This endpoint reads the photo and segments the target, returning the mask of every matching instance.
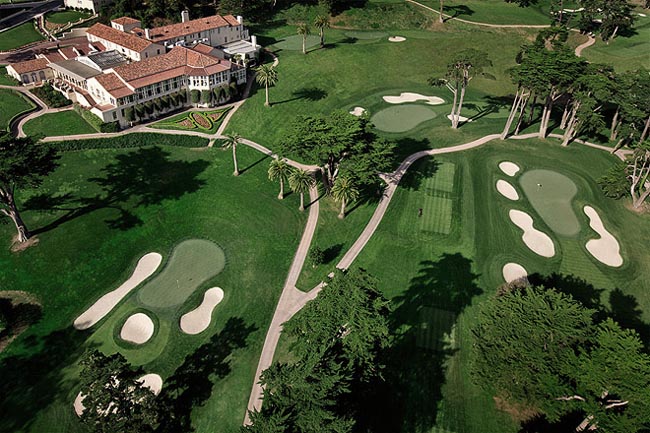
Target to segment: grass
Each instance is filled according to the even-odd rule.
[[[150,126],[159,129],[184,130],[197,130],[201,132],[213,134],[217,132],[228,112],[232,108],[227,108],[209,111],[194,111],[182,113],[163,120]]]
[[[21,84],[14,78],[8,75],[5,66],[1,66],[3,67],[0,67],[0,85],[17,86]]]
[[[306,216],[298,211],[298,198],[294,195],[277,201],[277,186],[267,180],[266,157],[242,145],[237,151],[243,174],[233,177],[231,153],[215,149],[160,148],[148,147],[131,150],[92,150],[65,152],[59,169],[37,190],[19,190],[18,203],[28,226],[37,233],[38,245],[16,255],[7,248],[14,229],[8,224],[0,225],[0,237],[7,247],[0,250],[0,286],[27,291],[44,300],[43,318],[0,354],[1,394],[0,430],[16,432],[85,432],[70,407],[78,389],[78,358],[86,348],[97,347],[106,352],[123,351],[131,362],[142,364],[146,372],[159,373],[165,380],[167,392],[193,397],[191,405],[172,408],[178,419],[187,419],[197,432],[237,432],[241,425],[262,344],[289,267],[301,235]],[[154,250],[166,257],[185,239],[205,239],[220,245],[228,260],[222,273],[206,281],[206,286],[221,286],[226,295],[213,314],[213,322],[206,331],[193,337],[182,333],[177,325],[181,310],[159,318],[159,329],[146,352],[117,343],[114,330],[133,311],[134,293],[89,332],[76,331],[70,326],[74,319],[107,291],[112,290],[130,275],[139,257]],[[187,305],[198,305],[203,294],[196,290],[187,300]]]
[[[71,10],[66,10],[47,14],[46,19],[49,22],[55,24],[65,24],[69,23],[76,22],[83,18],[89,18],[90,14],[83,12]]]
[[[226,262],[226,258],[221,248],[212,242],[204,240],[192,239],[178,244],[170,257],[166,267],[156,278],[138,290],[138,300],[145,307],[160,309],[171,307],[177,307],[185,301],[203,282],[212,278],[222,271]]]
[[[14,117],[22,113],[30,110],[35,106],[21,94],[8,89],[0,89],[0,129],[7,130],[10,122]]]
[[[539,281],[560,287],[589,306],[600,301],[620,323],[639,329],[648,342],[650,315],[650,297],[644,288],[650,286],[650,271],[641,265],[650,259],[644,240],[650,235],[650,218],[629,211],[625,202],[605,198],[595,182],[615,160],[609,153],[577,145],[562,148],[557,141],[528,140],[513,142],[493,142],[474,150],[421,160],[412,167],[400,185],[380,226],[354,265],[362,267],[378,277],[382,291],[393,303],[392,323],[397,339],[389,364],[398,374],[387,374],[386,394],[377,394],[377,413],[367,414],[375,418],[380,431],[393,432],[436,431],[502,433],[518,431],[518,426],[504,414],[496,411],[492,396],[474,386],[468,373],[471,361],[471,327],[475,319],[477,304],[503,283],[501,272],[504,263],[513,262],[523,265]],[[585,242],[595,236],[584,213],[577,213],[581,228],[579,236],[567,237],[555,235],[525,198],[514,203],[499,195],[495,188],[496,179],[504,178],[497,165],[504,160],[514,161],[522,167],[522,174],[535,169],[550,169],[570,178],[578,188],[573,208],[580,209],[586,204],[596,207],[606,226],[620,242],[625,261],[621,268],[609,268],[596,260],[585,250]],[[451,223],[448,234],[421,229],[417,210],[432,192],[438,193],[452,184],[449,164],[454,164]],[[521,240],[521,231],[508,221],[507,211],[513,207],[531,213],[540,229],[552,235],[559,253],[549,260],[530,252]],[[439,219],[446,218],[446,210]]]
[[[349,110],[356,106],[366,108],[371,115],[391,106],[382,100],[383,95],[398,95],[402,92],[409,91],[441,97],[450,103],[452,95],[445,89],[432,87],[426,83],[430,77],[443,75],[448,61],[454,51],[469,47],[478,47],[488,51],[494,66],[487,71],[493,77],[479,77],[471,81],[463,114],[468,117],[477,116],[481,118],[455,131],[451,131],[446,115],[450,111],[450,104],[432,107],[441,114],[409,131],[408,135],[385,133],[386,137],[399,142],[400,157],[422,148],[441,147],[470,140],[493,132],[501,127],[508,108],[500,98],[514,91],[505,72],[511,66],[522,43],[531,38],[534,32],[478,29],[464,25],[451,23],[440,32],[404,31],[407,41],[399,44],[391,43],[384,39],[370,40],[350,39],[341,31],[331,29],[326,32],[327,48],[312,51],[305,55],[296,51],[277,49],[273,44],[296,32],[293,27],[280,27],[264,32],[260,37],[261,43],[272,46],[279,58],[279,83],[270,89],[271,108],[264,107],[264,89],[254,89],[249,101],[239,109],[228,126],[227,132],[240,132],[249,138],[273,149],[282,141],[288,126],[300,114],[326,114],[336,109]]]
[[[2,37],[0,39],[0,51],[5,51],[20,47],[24,45],[44,39],[42,35],[36,31],[31,21],[30,21],[13,28],[2,33]]]
[[[641,67],[650,68],[650,57],[648,53],[650,49],[650,17],[637,17],[632,35],[621,35],[608,42],[603,42],[599,37],[594,45],[585,49],[582,54],[587,60],[594,62],[612,64],[617,71],[635,70]]]
[[[436,112],[429,107],[413,104],[401,104],[383,109],[372,116],[371,120],[379,131],[399,133],[408,131],[416,127],[420,124],[437,116]]]
[[[98,131],[76,112],[73,110],[67,110],[54,113],[50,113],[44,114],[29,121],[24,126],[24,130],[27,135],[34,136],[38,135],[49,136],[60,136],[82,134],[91,134]]]

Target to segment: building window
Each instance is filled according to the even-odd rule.
[[[112,113],[113,120],[117,120],[117,113],[115,112]]]

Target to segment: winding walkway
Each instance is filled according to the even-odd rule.
[[[587,41],[575,48],[575,54],[577,57],[581,57],[581,54],[584,49],[589,47],[593,45],[596,41],[596,40],[593,36],[589,35]]]

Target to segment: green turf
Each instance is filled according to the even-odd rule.
[[[650,68],[650,38],[650,17],[637,17],[634,29],[631,35],[620,35],[608,42],[603,42],[599,37],[594,45],[583,50],[582,56],[592,62],[612,64],[617,71],[635,70],[641,67]]]
[[[10,50],[34,42],[39,41],[44,39],[42,35],[35,30],[33,23],[30,21],[25,23],[4,32],[2,32],[0,39],[0,51]]]
[[[574,182],[566,176],[550,170],[530,170],[523,173],[519,179],[520,184],[525,192],[526,198],[532,205],[537,213],[554,232],[566,236],[573,236],[579,233],[580,227],[575,211],[572,205],[573,199],[577,193],[577,188]]]
[[[226,260],[223,250],[215,244],[209,241],[195,239],[185,241],[176,246],[164,270],[154,279],[138,290],[138,300],[146,307],[161,309],[180,306],[200,286],[206,281],[218,274],[223,270]]]
[[[302,47],[303,37],[300,35],[292,35],[284,38],[280,41],[275,44],[276,47],[281,50],[286,50],[301,51]],[[306,46],[307,50],[316,47],[320,42],[320,38],[316,35],[307,35]]]
[[[420,105],[404,104],[402,105],[397,105],[383,109],[372,116],[371,120],[378,130],[386,132],[399,133],[408,131],[429,120],[433,119],[437,116],[435,111],[430,108]]]
[[[47,136],[58,136],[96,133],[98,131],[76,112],[73,110],[64,111],[44,114],[29,121],[25,124],[23,128],[26,134],[32,136],[40,135]]]
[[[0,85],[18,86],[20,83],[12,77],[7,74],[6,68],[7,67],[4,66],[0,67]]]
[[[46,16],[46,20],[51,23],[58,24],[65,24],[69,23],[76,22],[83,18],[89,18],[90,14],[83,12],[71,10],[62,11],[51,13]]]
[[[242,175],[232,177],[232,154],[215,149],[191,149],[174,147],[115,150],[88,150],[63,153],[60,168],[37,190],[19,190],[17,198],[27,225],[37,233],[39,244],[19,254],[10,253],[8,246],[14,228],[8,224],[0,224],[0,238],[6,247],[0,249],[0,287],[32,292],[44,303],[43,318],[0,354],[0,395],[0,431],[66,433],[86,432],[70,408],[78,389],[78,358],[85,349],[95,346],[108,353],[120,350],[132,363],[142,365],[146,372],[157,373],[178,393],[191,392],[195,397],[189,407],[175,409],[177,416],[191,415],[191,427],[197,432],[238,432],[243,418],[261,347],[307,216],[299,212],[296,194],[277,201],[277,185],[267,180],[267,157],[243,145],[237,151]],[[118,340],[119,324],[140,308],[135,293],[118,306],[103,322],[86,332],[76,331],[70,324],[105,292],[112,290],[129,277],[139,257],[154,250],[169,258],[175,246],[187,239],[207,239],[220,245],[229,260],[222,273],[205,281],[206,287],[220,286],[227,294],[216,310],[208,330],[191,337],[181,332],[177,324],[185,308],[155,312],[160,325],[156,335],[141,351]],[[203,294],[200,289],[191,294],[185,305],[198,305]]]
[[[22,94],[6,89],[0,89],[0,130],[5,130],[9,127],[9,123],[12,118],[17,115],[33,108],[33,104],[25,98]]]
[[[563,148],[557,140],[492,142],[474,150],[425,159],[415,163],[402,181],[378,229],[353,266],[361,266],[378,277],[382,291],[393,301],[392,323],[398,335],[394,350],[394,367],[402,374],[393,376],[388,374],[386,395],[377,395],[378,413],[369,414],[386,426],[378,431],[412,433],[418,431],[449,431],[461,433],[506,433],[518,431],[518,426],[505,414],[496,411],[492,397],[474,386],[468,373],[471,360],[471,329],[476,313],[476,305],[503,283],[502,268],[508,262],[520,263],[530,272],[548,276],[555,272],[568,276],[562,286],[575,297],[587,303],[598,298],[612,310],[619,321],[642,327],[650,321],[650,297],[645,289],[650,283],[650,272],[644,265],[650,258],[644,241],[650,234],[650,222],[644,217],[628,210],[625,201],[615,201],[604,197],[595,181],[615,160],[610,153],[577,145]],[[576,214],[581,228],[579,236],[558,238],[556,258],[546,259],[531,252],[521,241],[521,232],[509,221],[507,213],[514,203],[501,199],[494,187],[496,180],[504,177],[497,165],[504,160],[516,161],[526,171],[538,169],[552,170],[568,177],[577,187],[574,205],[577,210],[586,204],[597,207],[605,225],[620,242],[625,262],[621,269],[603,266],[586,251],[585,242],[594,236],[583,213]],[[432,179],[441,174],[446,163],[455,164],[453,193],[446,197],[452,200],[452,222],[449,234],[422,231],[415,222],[418,218],[415,204],[432,192],[441,193],[431,187]],[[524,198],[515,205],[534,216],[536,209]],[[550,230],[541,219],[535,221],[543,230]],[[390,418],[382,415],[390,407]],[[449,311],[456,317],[450,322]]]

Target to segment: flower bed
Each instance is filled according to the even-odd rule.
[[[207,133],[215,133],[218,129],[230,108],[230,107],[224,109],[220,109],[212,111],[202,112],[195,111],[178,115],[161,121],[151,126],[160,129],[189,130],[196,130]]]

